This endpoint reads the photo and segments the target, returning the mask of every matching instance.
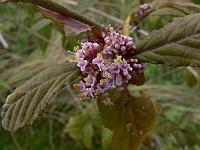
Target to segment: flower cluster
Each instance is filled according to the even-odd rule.
[[[138,36],[140,36],[139,29],[140,31],[140,25],[139,24],[147,14],[147,12],[151,7],[151,5],[146,3],[142,5],[141,4],[138,10],[132,14],[134,17],[134,19],[132,23],[134,24],[132,24],[134,28],[136,33],[137,33]]]
[[[103,42],[98,43],[86,41],[81,43],[81,47],[76,47],[76,58],[78,62],[78,66],[82,72],[83,77],[79,84],[81,95],[81,97],[94,97],[101,94],[105,97],[106,102],[109,103],[108,90],[115,88],[123,89],[125,84],[132,78],[133,72],[141,73],[143,70],[143,64],[139,63],[137,59],[126,59],[131,56],[135,53],[135,46],[132,38],[123,35],[113,30],[115,29],[111,28],[105,34],[103,38]]]
[[[150,4],[144,3],[146,4],[140,5],[140,6],[139,10],[135,13],[135,17],[136,16],[140,18],[143,18],[146,14],[147,10],[150,9]]]

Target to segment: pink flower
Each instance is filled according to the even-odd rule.
[[[108,94],[108,90],[115,88],[119,89],[123,89],[125,84],[127,84],[129,80],[133,77],[131,75],[133,71],[137,72],[141,72],[143,69],[143,65],[139,63],[137,59],[126,60],[129,55],[135,53],[135,45],[132,38],[122,35],[115,31],[110,29],[110,31],[105,33],[104,42],[104,46],[100,50],[100,44],[95,42],[90,42],[86,41],[81,43],[81,49],[76,52],[76,56],[78,61],[77,65],[83,73],[83,77],[80,83],[80,91],[82,96],[87,97],[94,97],[97,95],[101,94],[105,96],[108,101],[109,99]]]
[[[100,71],[102,71],[102,68],[105,66],[103,57],[102,56],[100,53],[98,53],[96,58],[92,60],[92,63],[97,65],[98,66]]]
[[[88,64],[87,60],[81,59],[78,63],[78,65],[76,66],[80,67],[81,71],[85,71],[86,67]]]

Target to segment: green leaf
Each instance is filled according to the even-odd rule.
[[[83,132],[83,126],[87,123],[88,119],[89,118],[87,118],[81,114],[82,115],[77,115],[70,118],[68,123],[65,129],[65,132],[69,133],[70,136],[76,140],[78,140],[82,138]]]
[[[94,132],[93,125],[90,121],[89,123],[85,124],[83,130],[83,139],[82,137],[83,141],[83,142],[86,147],[91,149],[92,147],[92,137],[94,136]]]
[[[181,16],[185,16],[191,14],[200,12],[200,6],[190,1],[186,0],[168,0],[157,0],[152,2],[152,6],[151,8],[154,15],[155,10],[156,11],[157,11],[156,13],[158,16],[160,11],[160,15],[167,15],[176,17]],[[152,15],[151,13],[150,15]]]
[[[100,119],[98,114],[93,104],[88,104],[86,108],[82,108],[81,111],[81,113],[71,117],[69,120],[69,121],[66,126],[65,131],[66,132],[73,138],[76,140],[81,140],[85,146],[89,149],[92,149],[92,142],[93,136],[98,132],[95,130],[101,130],[99,129],[100,123]]]
[[[131,96],[127,90],[120,92],[118,92],[114,90],[108,95],[112,98],[113,105],[104,105],[102,102],[102,97],[98,97],[98,105],[99,109],[103,122],[104,126],[108,128],[113,131],[114,131],[113,140],[113,149],[118,150],[135,150],[135,149],[141,142],[146,135],[148,133],[151,131],[155,121],[156,112],[154,107],[152,103],[148,97],[142,92],[141,92],[139,97],[135,97]]]
[[[112,131],[108,129],[103,127],[102,132],[102,139],[101,143],[102,141],[102,146],[103,150],[112,150],[112,146],[111,143],[112,145],[112,140],[113,132]]]
[[[137,51],[136,57],[141,61],[149,63],[157,64],[161,64],[177,66],[189,66],[187,65],[196,66],[200,66],[200,14],[192,14],[194,15],[189,15],[185,17],[177,19],[163,28],[150,34],[148,37],[142,40],[137,43],[137,47],[138,53]]]
[[[154,11],[149,15],[154,16],[166,16],[179,17],[183,17],[187,14],[182,13],[184,12],[178,10],[174,8],[170,8],[166,7],[168,8],[161,8]]]
[[[55,95],[65,87],[73,84],[74,80],[79,76],[80,72],[74,63],[68,63],[60,65],[56,65],[42,72],[34,77],[30,80],[19,87],[10,95],[7,97],[6,102],[3,107],[2,110],[1,117],[2,115],[2,125],[4,129],[11,131],[15,131],[23,126],[33,124],[33,123],[49,104],[53,102],[53,99]]]

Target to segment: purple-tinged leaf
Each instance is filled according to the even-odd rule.
[[[73,18],[73,17],[65,15],[65,14],[59,12],[55,12],[53,11],[40,6],[38,6],[38,10],[45,16],[59,24],[63,26],[64,28],[65,34],[68,36],[72,36],[77,35],[83,32],[91,31],[94,27],[94,26],[89,25],[78,20]]]
[[[147,95],[142,92],[140,92],[140,96],[139,97],[135,97],[131,96],[127,90],[125,90],[121,92],[114,90],[113,91],[109,93],[109,97],[111,97],[113,104],[114,105],[106,105],[102,103],[102,97],[98,97],[98,105],[99,109],[103,122],[104,126],[108,128],[113,131],[114,131],[113,138],[113,149],[116,150],[135,150],[145,137],[152,129],[153,126],[155,122],[156,115],[156,111],[153,104],[150,100]]]
[[[140,41],[136,44],[137,50],[135,57],[141,61],[154,64],[163,64],[173,66],[195,66],[199,67],[200,65],[200,39],[199,41],[200,35],[200,14],[193,14],[185,17],[179,18],[172,22],[167,25],[161,29],[156,31],[152,33],[147,37]]]

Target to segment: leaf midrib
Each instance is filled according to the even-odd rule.
[[[154,47],[148,48],[141,51],[139,51],[134,55],[136,56],[146,52],[153,51],[155,51],[157,49],[165,46],[168,45],[178,42],[182,42],[180,41],[185,40],[189,38],[192,38],[193,36],[200,35],[200,33],[195,33],[197,34],[191,34],[186,36],[182,38],[181,38],[171,41],[163,43]]]

